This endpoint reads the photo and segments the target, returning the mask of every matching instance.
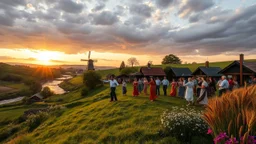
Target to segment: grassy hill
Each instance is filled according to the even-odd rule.
[[[12,124],[11,127],[18,127],[18,131],[7,139],[6,141],[13,139],[12,142],[31,143],[109,143],[168,143],[170,140],[175,142],[175,139],[165,135],[161,135],[161,127],[160,116],[164,110],[169,109],[174,106],[178,106],[180,107],[185,106],[186,102],[182,99],[160,96],[156,102],[149,101],[149,96],[142,95],[138,97],[131,97],[132,88],[130,84],[128,87],[128,96],[121,96],[121,87],[117,88],[117,93],[119,101],[110,103],[109,100],[109,90],[107,85],[94,91],[88,96],[84,98],[80,96],[80,91],[78,90],[62,96],[51,97],[47,101],[47,105],[58,104],[67,107],[60,113],[55,113],[50,116],[31,132],[27,132],[26,130],[28,126],[25,122]],[[7,107],[0,109],[0,116],[10,113],[16,112],[15,115],[21,115],[23,110],[27,110],[25,106],[20,108],[14,107],[9,108]],[[10,125],[1,129],[1,133],[6,132],[6,129],[10,129]],[[14,117],[11,113],[8,118],[6,115],[4,119],[10,119]],[[33,107],[38,107],[43,106],[41,103],[33,105]],[[199,142],[196,137],[194,141]],[[63,101],[58,100],[62,97]],[[200,110],[200,107],[194,107]]]
[[[167,96],[160,96],[156,102],[149,101],[149,96],[143,95],[136,97],[132,97],[132,86],[128,84],[128,96],[121,96],[121,87],[117,87],[118,102],[109,102],[109,86],[107,85],[96,89],[90,92],[88,96],[84,97],[81,96],[82,76],[78,76],[65,83],[66,88],[70,88],[71,92],[63,95],[58,95],[50,97],[43,102],[35,103],[31,105],[22,105],[21,103],[17,103],[0,107],[0,143],[15,143],[24,144],[31,143],[35,144],[40,143],[61,143],[65,144],[90,143],[174,143],[180,143],[170,135],[166,135],[163,131],[161,126],[160,115],[167,109],[169,109],[174,106],[185,107],[186,101],[182,99],[174,98]],[[35,116],[27,118],[22,118],[24,111],[39,108],[49,108],[51,112],[38,114]],[[193,137],[192,143],[211,143],[208,138],[197,137]],[[103,77],[110,73],[118,75],[120,70],[116,69],[112,70],[98,71]],[[192,71],[202,64],[198,64],[194,65],[164,65],[163,68],[168,66],[179,67],[189,67]],[[210,63],[210,66],[218,66],[222,68],[228,65],[231,62],[223,62],[221,63]],[[201,107],[192,107],[199,111],[204,109]],[[56,104],[59,109],[53,109]],[[167,92],[171,92],[169,88]]]

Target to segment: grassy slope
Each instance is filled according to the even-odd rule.
[[[160,96],[156,102],[150,102],[149,97],[144,95],[137,97],[131,97],[132,88],[130,84],[128,87],[128,96],[121,96],[121,87],[117,88],[117,93],[119,101],[117,102],[110,103],[108,93],[109,93],[109,89],[98,91],[92,96],[74,101],[72,103],[66,104],[67,108],[65,113],[59,117],[52,117],[49,119],[30,134],[26,135],[27,138],[31,139],[32,143],[137,143],[146,142],[150,143],[167,141],[169,137],[163,137],[158,134],[161,129],[160,115],[163,111],[174,106],[181,106],[186,104],[185,100],[175,98]]]
[[[105,86],[92,92],[88,97],[84,98],[80,97],[80,89],[76,90],[64,95],[56,96],[47,99],[47,104],[58,104],[65,105],[67,108],[62,116],[54,116],[50,118],[31,133],[19,136],[23,138],[27,139],[33,143],[102,143],[106,142],[113,143],[139,143],[143,142],[148,143],[161,142],[165,143],[169,138],[161,136],[158,133],[161,128],[160,121],[160,116],[163,111],[173,106],[184,106],[186,102],[180,99],[160,96],[157,102],[150,102],[148,96],[143,95],[135,98],[131,96],[132,87],[129,84],[128,89],[128,96],[121,96],[121,86],[117,90],[119,102],[115,103],[109,103],[109,91],[108,86]],[[31,106],[12,106],[0,108],[0,121],[4,119],[14,119],[23,114],[24,111],[30,108],[41,107],[45,105],[35,104]],[[115,69],[113,70],[99,71],[103,77],[110,73],[118,75],[120,70]],[[79,76],[69,81],[73,85],[80,85],[82,82],[82,76]],[[171,65],[174,67],[189,67],[192,71],[202,64],[195,65]],[[211,66],[219,66],[223,68],[231,62],[224,62],[222,63],[211,63]],[[161,66],[162,67],[171,66],[169,65]]]

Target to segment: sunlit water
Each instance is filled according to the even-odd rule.
[[[65,80],[68,79],[72,78],[72,76],[68,75],[64,75],[60,78],[58,78],[55,80],[47,82],[42,85],[43,89],[45,87],[49,87],[51,90],[52,91],[56,94],[63,94],[67,92],[65,91],[61,88],[58,85]],[[0,101],[0,105],[7,104],[20,101],[25,97],[17,97],[17,98],[5,100]]]

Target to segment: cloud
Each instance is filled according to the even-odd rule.
[[[131,14],[136,15],[137,15],[148,18],[151,17],[151,13],[153,12],[153,8],[152,8],[145,4],[132,4],[129,8]]]
[[[155,0],[156,5],[161,8],[165,8],[169,7],[173,2],[174,4],[174,0]]]
[[[118,17],[111,12],[109,11],[102,11],[102,12],[94,14],[89,15],[93,18],[93,21],[92,22],[97,25],[113,25],[113,24],[118,22],[119,21]]]
[[[57,3],[59,4],[55,7],[62,10],[68,13],[81,13],[82,11],[85,7],[85,5],[81,3],[77,3],[71,0],[61,0]]]
[[[181,6],[178,11],[178,15],[183,18],[188,16],[192,14],[194,12],[200,12],[205,10],[213,6],[214,6],[214,4],[213,0],[186,0],[188,1],[184,1],[184,3],[181,3]]]

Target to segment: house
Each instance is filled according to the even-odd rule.
[[[176,79],[182,77],[187,78],[192,76],[192,73],[190,69],[188,68],[170,68],[170,69],[168,73],[168,77],[171,81],[171,79]]]
[[[256,62],[245,62],[244,59],[244,55],[242,54],[240,54],[240,60],[238,61],[234,61],[229,65],[219,72],[221,74],[232,77],[232,78],[236,78],[240,85],[243,85],[245,81],[251,78],[256,76]]]
[[[140,79],[138,78],[143,78],[145,76],[140,72],[136,72],[129,75],[130,81],[130,82],[133,81],[134,78]]]
[[[205,66],[201,66],[196,69],[192,74],[192,75],[196,76],[200,76],[215,77],[220,77],[223,75],[219,73],[221,70],[221,68],[219,67],[209,67],[209,63],[210,62],[206,61]]]
[[[152,77],[150,76],[157,77],[162,77],[166,76],[166,75],[163,69],[159,67],[151,67],[149,64],[148,67],[141,67],[140,70],[141,74],[142,73],[144,77]]]
[[[37,93],[35,94],[28,99],[32,102],[39,102],[43,101],[43,96],[39,93]]]

